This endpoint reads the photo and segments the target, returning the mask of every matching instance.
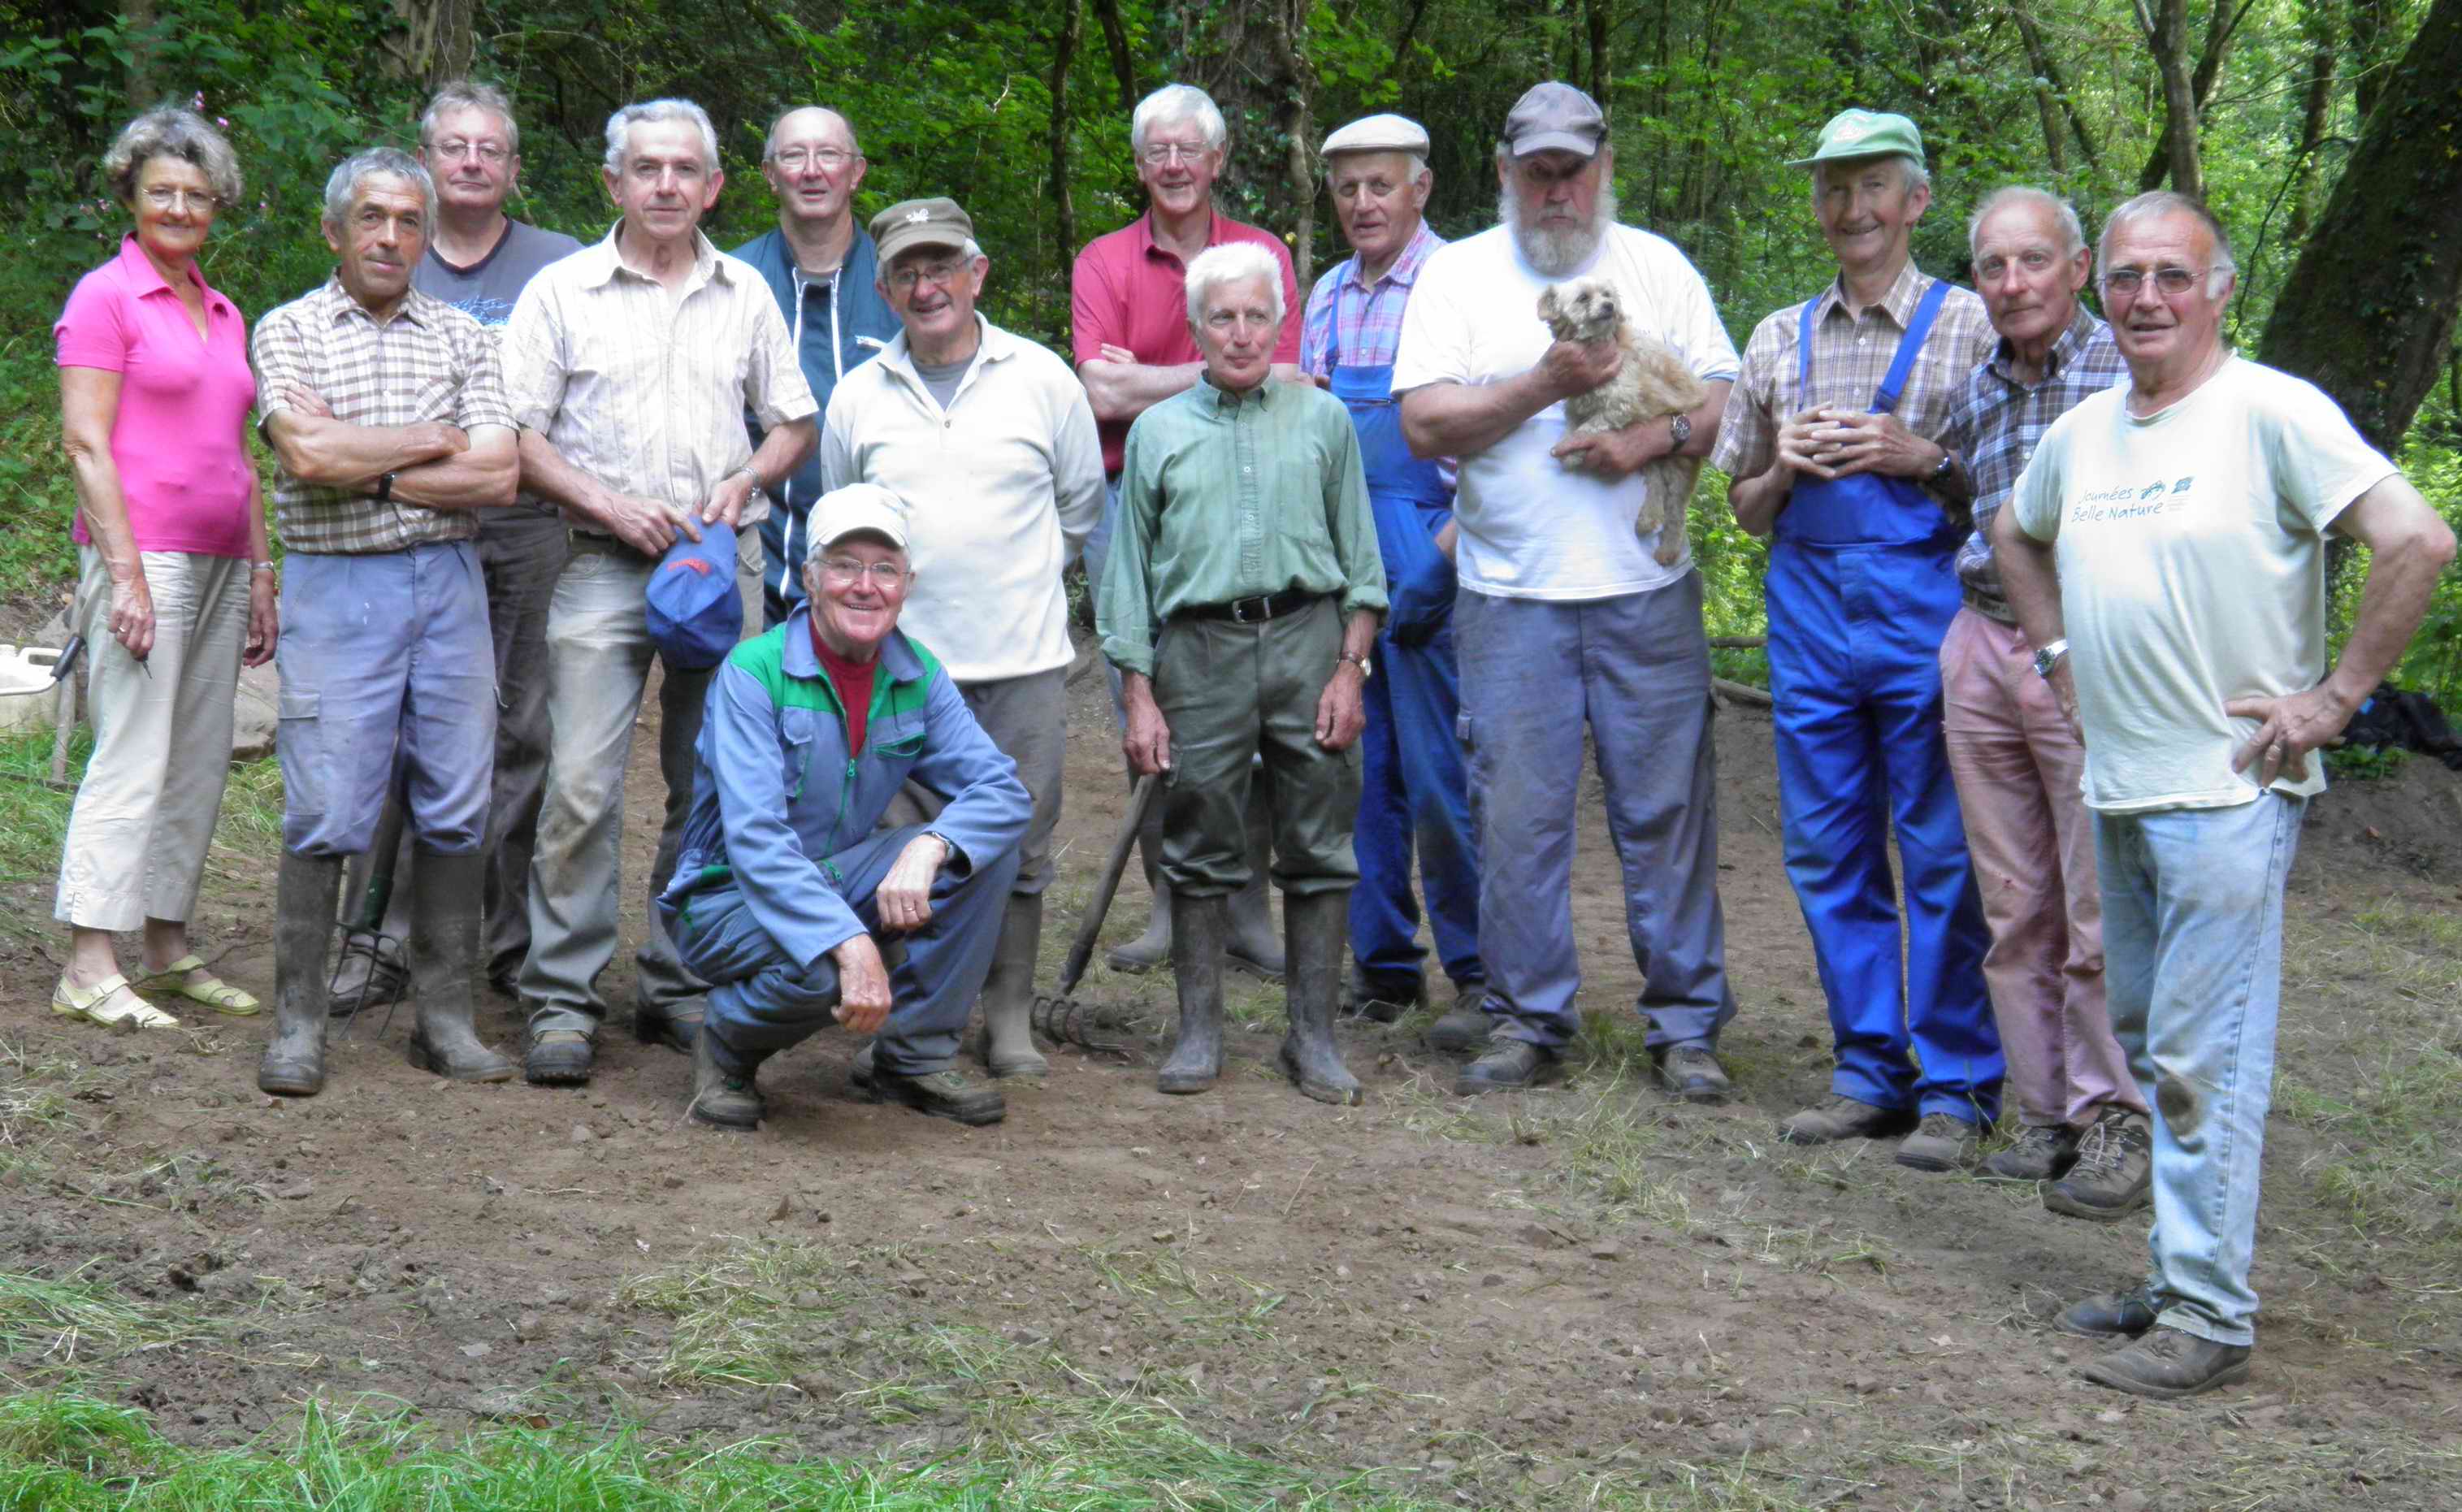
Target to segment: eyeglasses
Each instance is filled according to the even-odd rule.
[[[889,286],[900,292],[910,292],[922,284],[930,284],[946,290],[967,266],[961,262],[941,261],[920,266],[909,265],[893,270],[888,277]]]
[[[905,575],[905,569],[897,562],[885,560],[869,563],[853,558],[832,557],[822,560],[822,566],[828,580],[843,585],[852,584],[868,576],[876,589],[887,589],[896,586]]]
[[[800,171],[809,166],[816,166],[826,172],[835,173],[860,155],[833,148],[809,149],[798,147],[772,154],[770,161],[788,171]]]
[[[2207,274],[2204,270],[2166,265],[2149,274],[2155,287],[2165,296],[2177,296],[2189,292]],[[2109,294],[2133,295],[2139,292],[2149,275],[2140,269],[2120,268],[2106,270],[2100,279],[2103,287]]]
[[[1205,145],[1187,145],[1177,143],[1155,143],[1147,145],[1138,154],[1140,161],[1150,166],[1163,166],[1177,162],[1194,164],[1214,149]]]
[[[491,166],[502,164],[509,155],[508,149],[500,143],[484,140],[474,141],[456,139],[436,144],[432,149],[440,158],[446,160],[473,157]]]
[[[210,192],[168,186],[156,185],[147,187],[143,192],[145,198],[155,208],[167,210],[184,201],[190,209],[210,213],[221,203],[218,197]]]

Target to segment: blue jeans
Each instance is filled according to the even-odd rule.
[[[717,1057],[734,1071],[788,1048],[832,1023],[839,993],[837,964],[827,955],[809,967],[790,960],[754,918],[734,883],[686,895],[679,908],[661,898],[655,906],[686,968],[710,984],[702,1033],[712,1035]],[[945,1069],[955,1058],[969,1013],[988,970],[1020,858],[1013,848],[961,876],[942,870],[932,887],[933,917],[925,930],[905,937],[907,957],[891,970],[892,1010],[875,1044],[877,1068],[896,1074],[919,1075]],[[923,827],[908,826],[880,831],[828,858],[828,875],[868,930],[878,928],[875,893],[900,853]]]
[[[1513,599],[1459,591],[1453,613],[1479,867],[1479,940],[1499,1033],[1556,1050],[1580,1031],[1575,998],[1581,981],[1569,902],[1577,799],[1587,723],[1605,791],[1609,837],[1621,863],[1631,947],[1644,983],[1637,1006],[1650,1022],[1649,1047],[1713,1041],[1737,1008],[1725,973],[1723,918],[1717,890],[1717,824],[1709,657],[1701,615],[1702,578],[1693,572],[1655,591],[1579,603]]]
[[[1450,620],[1428,641],[1402,647],[1381,633],[1375,641],[1375,673],[1363,687],[1367,722],[1362,738],[1362,794],[1353,839],[1360,877],[1350,896],[1349,921],[1353,957],[1369,979],[1417,977],[1423,954],[1415,940],[1420,912],[1412,888],[1415,856],[1439,961],[1448,978],[1459,984],[1486,980],[1478,940],[1478,853],[1471,824],[1467,771],[1457,732],[1461,703]]]
[[[2154,1109],[2149,1287],[2163,1307],[2157,1322],[2217,1343],[2249,1346],[2258,1299],[2249,1286],[2264,1127],[2270,1101],[2279,1002],[2283,893],[2306,800],[2268,792],[2246,804],[2226,808],[2095,815],[2105,927],[2106,975],[2113,1027],[2147,1103]]]

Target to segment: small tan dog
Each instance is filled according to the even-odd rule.
[[[1568,435],[1625,429],[1644,420],[1694,410],[1707,398],[1707,389],[1675,354],[1658,340],[1640,335],[1625,315],[1614,284],[1605,278],[1584,277],[1558,284],[1542,292],[1537,313],[1557,339],[1583,342],[1613,339],[1625,356],[1617,376],[1597,389],[1566,400]],[[1635,523],[1636,533],[1658,536],[1653,555],[1661,565],[1673,565],[1687,547],[1686,511],[1700,464],[1699,459],[1670,454],[1642,467],[1646,494]]]

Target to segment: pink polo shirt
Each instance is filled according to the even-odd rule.
[[[243,436],[255,395],[243,317],[233,302],[211,289],[192,265],[189,274],[204,296],[208,335],[202,341],[180,299],[131,236],[124,238],[119,255],[80,279],[55,325],[56,365],[116,372],[122,378],[110,445],[136,544],[140,551],[177,551],[235,558],[248,557],[253,475]],[[73,532],[81,545],[90,539],[81,514]]]
[[[1130,351],[1141,364],[1166,366],[1199,361],[1201,355],[1187,325],[1185,265],[1177,255],[1155,244],[1150,210],[1127,227],[1092,240],[1077,256],[1072,275],[1072,342],[1076,363],[1100,359],[1100,347],[1107,344]],[[1273,361],[1296,365],[1299,360],[1304,311],[1289,252],[1279,239],[1261,228],[1225,218],[1214,213],[1206,248],[1245,241],[1270,248],[1281,270],[1285,314]],[[1128,421],[1103,421],[1098,426],[1107,475],[1119,473]]]

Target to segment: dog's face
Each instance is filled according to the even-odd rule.
[[[1596,277],[1584,277],[1558,283],[1542,293],[1537,313],[1558,339],[1586,342],[1612,338],[1624,318],[1615,288],[1609,280]]]

